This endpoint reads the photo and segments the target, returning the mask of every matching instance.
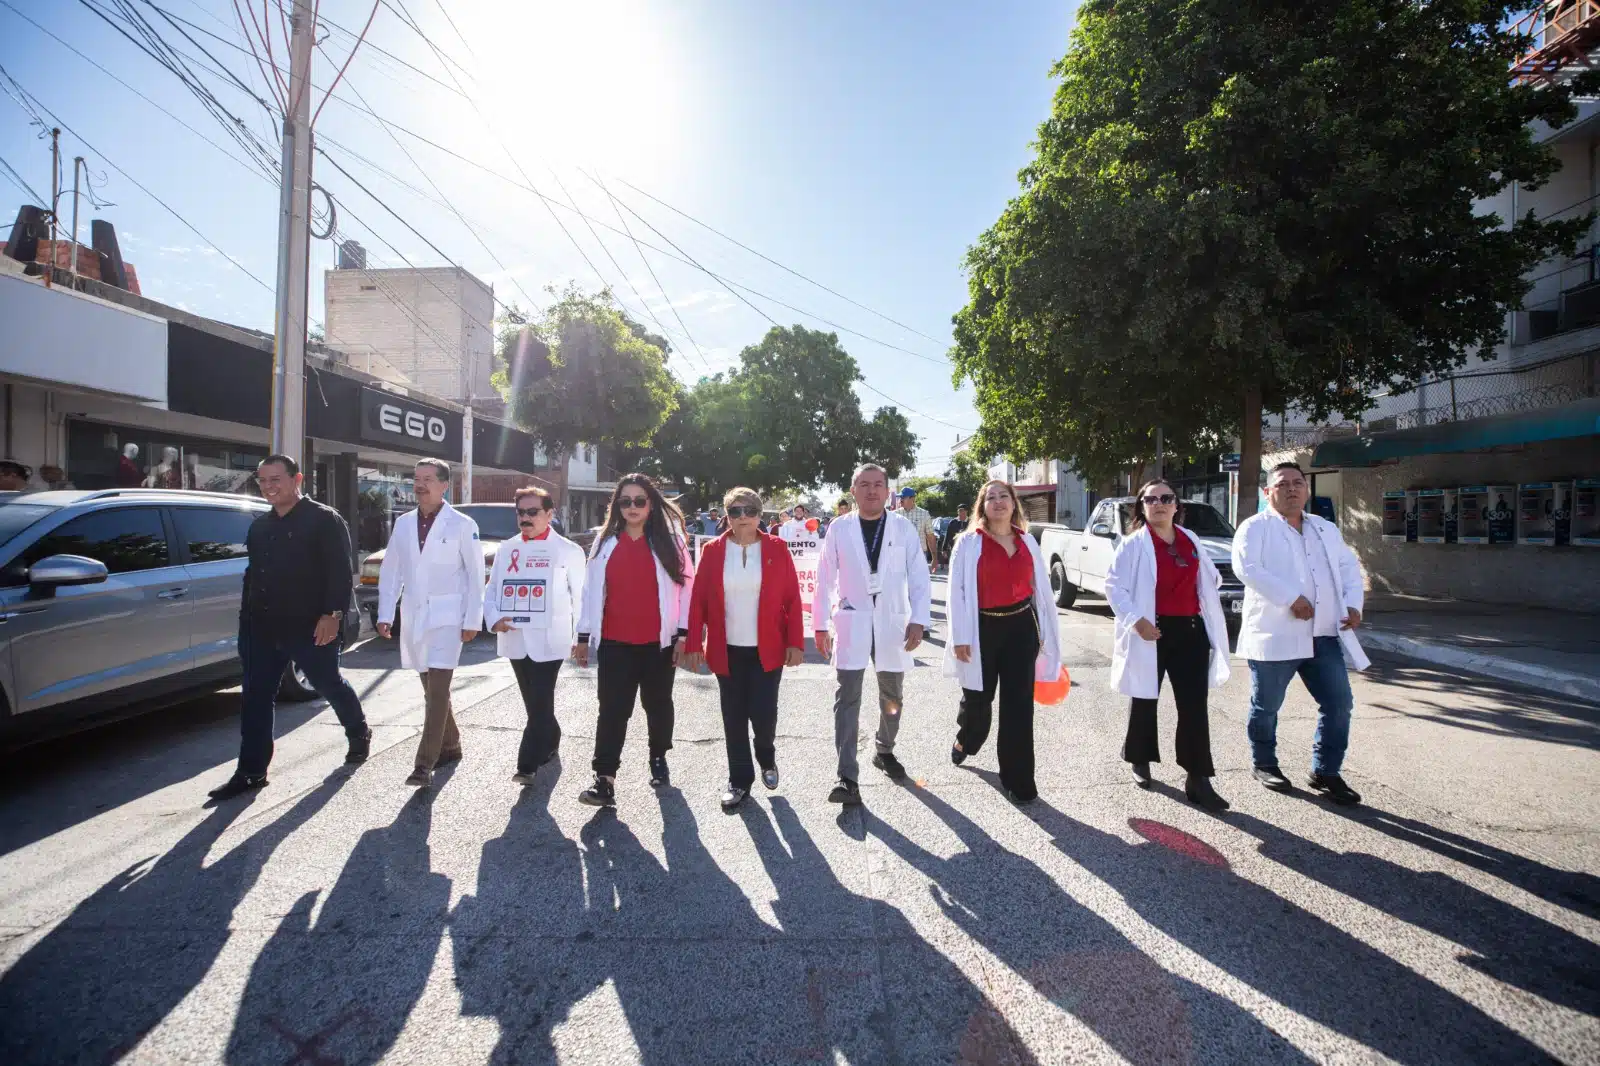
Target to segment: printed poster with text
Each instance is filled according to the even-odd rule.
[[[807,523],[807,528],[796,535],[786,538],[797,573],[804,615],[806,619],[806,633],[810,633],[814,627],[809,619],[817,583],[817,573],[820,560],[821,538],[814,519]]]

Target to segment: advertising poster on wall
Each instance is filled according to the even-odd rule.
[[[1571,534],[1570,543],[1575,546],[1600,547],[1600,478],[1577,479],[1574,485],[1571,512]]]
[[[1488,543],[1492,545],[1513,544],[1516,540],[1516,509],[1514,504],[1517,494],[1515,485],[1487,486],[1488,507],[1487,512]]]
[[[1443,493],[1444,531],[1444,543],[1453,544],[1457,543],[1458,533],[1458,518],[1459,496],[1458,489],[1444,489]]]
[[[1490,503],[1488,486],[1464,486],[1456,490],[1457,503],[1456,534],[1457,542],[1463,544],[1489,544],[1488,512]]]
[[[1556,483],[1547,482],[1523,483],[1519,488],[1517,512],[1517,543],[1523,545],[1552,546],[1556,544],[1558,492]]]
[[[1443,489],[1422,489],[1417,491],[1416,512],[1417,542],[1427,544],[1445,544],[1445,494]]]
[[[1408,493],[1403,490],[1391,490],[1384,492],[1382,500],[1382,539],[1387,542],[1404,542],[1407,538],[1407,513]]]

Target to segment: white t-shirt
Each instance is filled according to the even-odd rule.
[[[737,545],[731,538],[727,541],[723,575],[726,619],[726,639],[728,645],[738,647],[758,647],[758,619],[761,582],[761,540],[749,546]]]
[[[1309,588],[1304,590],[1304,596],[1314,604],[1313,635],[1317,637],[1338,637],[1341,618],[1341,605],[1335,593],[1334,577],[1325,548],[1315,533],[1308,533],[1303,527],[1300,533],[1303,547],[1306,553]]]

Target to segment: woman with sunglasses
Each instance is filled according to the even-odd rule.
[[[1218,589],[1222,578],[1195,535],[1180,525],[1183,508],[1170,485],[1158,480],[1141,487],[1134,504],[1134,531],[1119,546],[1105,580],[1106,597],[1116,615],[1111,680],[1113,688],[1132,698],[1123,753],[1140,787],[1151,787],[1150,763],[1160,761],[1157,728],[1157,706],[1162,677],[1170,677],[1177,710],[1176,759],[1187,774],[1185,793],[1192,803],[1213,811],[1228,810],[1229,804],[1213,790],[1210,780],[1214,773],[1209,741],[1207,689],[1224,684],[1229,674],[1226,624]]]
[[[671,749],[675,714],[672,693],[675,669],[683,652],[694,571],[681,530],[686,528],[681,511],[661,494],[651,477],[635,472],[618,481],[601,534],[597,537],[590,558],[573,656],[579,666],[586,666],[592,648],[597,656],[598,719],[593,766],[596,781],[580,795],[580,801],[591,806],[614,806],[615,778],[636,698],[643,705],[648,723],[650,785],[661,788],[671,782],[665,753]]]
[[[956,765],[977,754],[989,736],[996,691],[999,695],[998,766],[1001,781],[1012,801],[1025,804],[1036,797],[1033,727],[1035,680],[1056,678],[1060,671],[1059,625],[1039,544],[1027,532],[1027,523],[1013,486],[993,479],[980,488],[969,527],[955,542],[949,568],[950,643],[943,667],[945,675],[957,677],[963,690],[958,719],[958,733],[950,755]]]
[[[556,757],[562,733],[555,715],[555,692],[560,666],[572,647],[575,621],[582,601],[586,558],[582,549],[559,534],[552,525],[555,504],[545,489],[529,486],[516,491],[514,498],[519,535],[501,543],[483,596],[485,624],[497,635],[497,652],[510,660],[527,715],[513,781],[524,786],[533,784],[536,771]]]
[[[720,801],[725,812],[739,807],[754,784],[757,763],[766,789],[775,789],[779,781],[774,742],[778,707],[778,692],[784,667],[802,663],[805,639],[797,571],[785,539],[758,531],[763,504],[759,495],[749,488],[734,488],[723,499],[730,523],[728,532],[703,546],[690,604],[686,664],[695,670],[704,661],[718,678],[729,768],[728,786]],[[754,764],[751,757],[751,731],[754,735]]]

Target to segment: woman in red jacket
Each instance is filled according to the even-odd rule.
[[[724,810],[732,811],[744,800],[755,780],[750,737],[753,729],[755,762],[760,764],[764,786],[775,790],[779,781],[774,748],[778,693],[783,667],[800,665],[804,650],[802,608],[796,571],[785,540],[759,531],[764,501],[749,488],[734,488],[724,498],[729,530],[702,548],[689,610],[686,661],[693,669],[704,661],[718,677],[729,767],[729,784],[720,801]]]

